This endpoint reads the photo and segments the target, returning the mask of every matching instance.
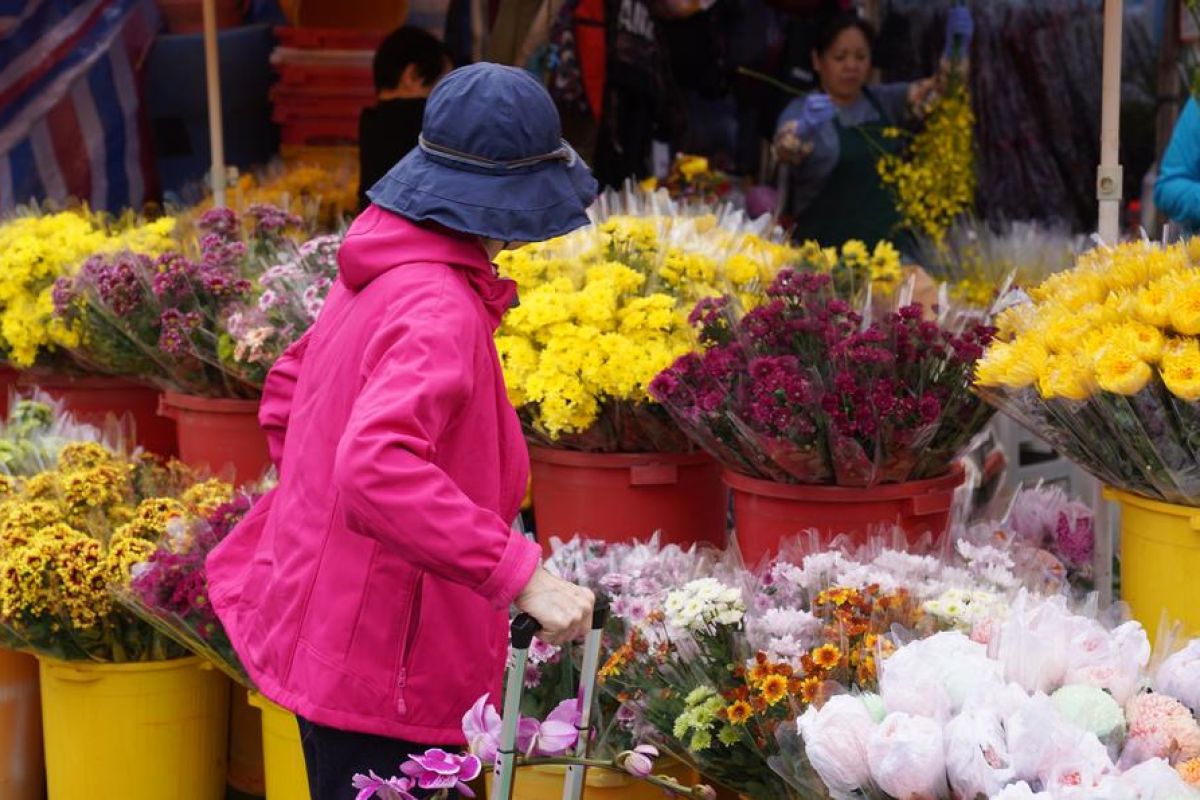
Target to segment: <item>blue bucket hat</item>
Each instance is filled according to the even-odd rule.
[[[374,204],[415,221],[434,221],[456,231],[507,242],[539,242],[562,235],[590,223],[586,211],[595,198],[598,186],[587,165],[562,138],[560,117],[546,89],[531,75],[522,69],[483,63],[454,70],[437,85],[426,104],[420,143],[369,190],[368,196]]]

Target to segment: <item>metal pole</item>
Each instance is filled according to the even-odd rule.
[[[1107,244],[1116,244],[1119,238],[1119,209],[1123,194],[1122,169],[1119,160],[1119,122],[1121,91],[1121,77],[1123,5],[1122,0],[1105,0],[1104,16],[1100,165],[1097,177],[1097,196],[1099,203],[1099,236]]]
[[[211,160],[210,177],[214,206],[223,208],[226,204],[226,171],[223,138],[223,130],[219,68],[219,60],[215,0],[203,0],[203,29]]]

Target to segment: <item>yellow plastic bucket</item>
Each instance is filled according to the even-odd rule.
[[[32,656],[0,648],[0,798],[7,800],[43,800],[45,783],[38,671],[37,660]]]
[[[261,711],[248,703],[248,690],[236,684],[232,686],[230,709],[228,785],[244,794],[256,796],[264,796],[265,784]]]
[[[195,657],[164,662],[105,664],[39,659],[49,798],[56,800],[94,800],[108,798],[127,800],[220,800],[225,795],[229,681],[220,671],[202,667],[202,659]]]
[[[587,772],[583,800],[663,800],[664,792],[646,782],[636,780],[630,776],[607,770],[591,769]],[[566,767],[560,766],[535,766],[518,768],[515,775],[513,797],[519,800],[561,800]],[[656,775],[673,778],[686,786],[695,785],[696,779],[694,771],[674,759],[664,759],[655,770]],[[493,774],[489,772],[487,776],[487,789],[490,798],[492,794]]]
[[[267,800],[308,800],[310,795],[298,724],[294,715],[256,693],[250,693],[249,703],[262,711],[262,722],[263,757]]]
[[[1136,619],[1142,621],[1153,642],[1161,620],[1182,621],[1185,635],[1200,635],[1200,589],[1196,583],[1200,571],[1200,508],[1175,505],[1151,500],[1117,490],[1106,489],[1105,497],[1121,504],[1121,589],[1123,599],[1129,604]]]

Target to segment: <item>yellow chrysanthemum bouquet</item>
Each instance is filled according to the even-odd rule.
[[[0,224],[0,355],[15,367],[25,369],[35,366],[64,367],[70,363],[66,351],[80,345],[79,333],[55,318],[53,290],[57,278],[74,275],[85,260],[94,255],[113,253],[128,249],[154,254],[163,252],[172,246],[175,221],[171,216],[146,223],[131,216],[114,219],[82,209],[51,213],[28,213]]]
[[[595,224],[560,239],[502,253],[497,262],[503,275],[519,283],[521,304],[507,314],[496,340],[511,398],[532,441],[552,447],[600,452],[684,452],[691,447],[660,407],[650,401],[647,389],[652,378],[697,343],[687,317],[698,300],[732,291],[752,303],[760,287],[798,256],[779,230],[732,213],[695,209],[683,211],[661,194],[605,195],[593,211]]]
[[[114,662],[160,660],[185,655],[182,648],[118,604],[114,594],[128,585],[135,566],[149,559],[170,528],[211,512],[232,498],[232,487],[218,480],[203,481],[182,465],[126,456],[97,442],[75,442],[61,448],[56,467],[25,478],[4,477],[0,482],[0,624],[7,645],[57,659]]]
[[[1200,268],[1199,238],[1169,246],[1138,242],[1096,249],[1081,256],[1073,270],[1053,275],[1030,292],[1031,298],[1007,309],[998,319],[999,335],[978,365],[975,382],[986,399],[1108,484],[1143,496],[1186,505],[1200,505]]]

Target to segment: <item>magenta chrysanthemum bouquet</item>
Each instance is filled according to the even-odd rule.
[[[133,568],[133,577],[128,586],[118,594],[118,599],[124,607],[189,650],[203,656],[244,686],[253,687],[209,599],[205,562],[209,553],[228,535],[254,504],[250,497],[240,494],[230,502],[219,506],[204,519],[180,520],[170,526],[166,536],[148,559]]]
[[[701,301],[690,317],[700,334],[701,348],[682,357],[655,379],[649,390],[691,437],[735,472],[778,482],[865,487],[942,476],[988,420],[992,412],[969,390],[973,366],[994,333],[981,317],[942,312],[935,319],[918,303],[900,303],[888,313],[871,313],[869,296],[852,303],[837,276],[785,270],[766,288],[764,302],[745,314],[738,314],[730,297]]]

